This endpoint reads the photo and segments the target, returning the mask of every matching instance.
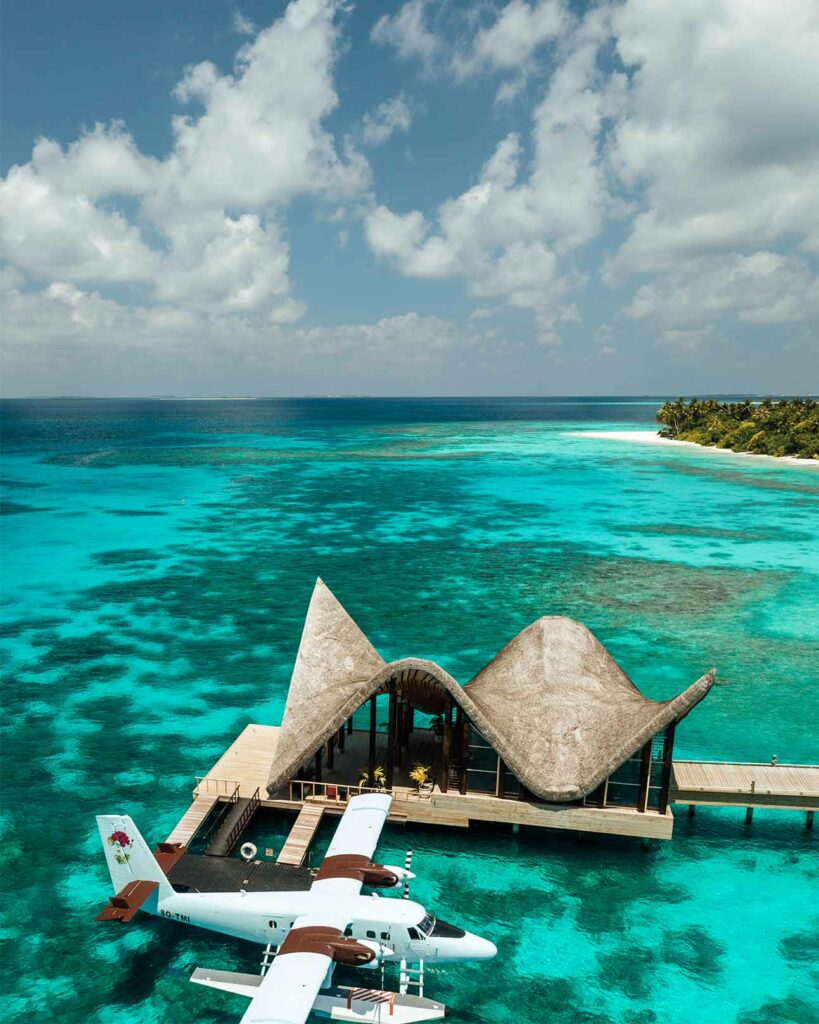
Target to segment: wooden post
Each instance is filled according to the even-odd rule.
[[[662,771],[660,799],[658,810],[660,814],[665,814],[668,807],[671,777],[673,764],[673,750],[675,734],[676,722],[672,722],[667,728],[665,733],[663,751],[663,767]]]
[[[386,781],[386,787],[388,791],[392,791],[394,774],[393,770],[394,766],[394,754],[396,723],[396,693],[394,680],[390,680],[388,687],[389,696],[388,715],[387,746],[387,754],[385,767]]]
[[[807,812],[806,813],[806,819],[805,826],[807,830],[812,830],[814,821],[814,816],[815,812],[812,810]]]
[[[338,731],[338,736],[337,736],[339,752],[343,754],[345,747],[345,729],[343,724]]]
[[[519,781],[519,787],[517,799],[522,802],[526,801],[528,797],[528,791],[521,781]]]
[[[405,710],[405,703],[402,697],[396,696],[396,700],[393,749],[394,749],[394,765],[401,768],[403,757],[404,718]]]
[[[642,752],[640,772],[640,784],[637,811],[643,813],[647,810],[649,795],[650,780],[652,760],[652,741],[651,739],[642,747]]]
[[[688,815],[689,818],[694,817],[696,805],[692,804],[689,804]]]
[[[326,762],[328,771],[332,770],[334,766],[334,735],[327,740],[327,757]]]
[[[452,730],[451,711],[452,713],[452,698],[447,690],[445,697],[444,728],[442,750],[442,772],[439,785],[442,793],[446,793],[448,790],[450,767],[450,761]]]
[[[368,784],[372,789],[375,785],[376,734],[377,716],[377,698],[375,694],[370,698],[369,744],[368,767]]]
[[[502,799],[505,795],[505,764],[498,754],[497,761],[496,784],[496,796]]]
[[[470,722],[465,712],[462,716],[462,740],[463,762],[459,790],[462,795],[465,795],[467,790],[469,754],[469,734]]]
[[[347,734],[350,735],[353,733],[353,716],[350,716],[347,722]]]
[[[754,809],[753,807],[746,807],[745,824],[750,825],[753,819]]]
[[[407,743],[409,740],[409,736],[414,730],[414,707],[411,703],[408,706],[407,731]]]
[[[322,764],[322,752],[321,748],[315,754],[315,782],[321,782]]]

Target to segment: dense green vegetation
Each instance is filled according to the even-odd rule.
[[[758,403],[747,400],[735,402],[722,402],[712,399],[686,401],[681,398],[665,403],[657,413],[657,422],[662,425],[660,436],[744,452],[777,456],[797,456],[819,459],[819,401],[798,398],[783,400],[765,399]]]

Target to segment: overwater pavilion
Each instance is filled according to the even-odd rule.
[[[434,661],[412,658],[386,663],[324,583],[318,580],[310,603],[281,726],[275,733],[266,802],[292,805],[308,801],[335,804],[362,788],[381,786],[393,793],[396,816],[455,825],[483,819],[668,839],[674,821],[668,808],[675,726],[710,690],[716,676],[712,669],[676,697],[658,703],[643,696],[588,629],[567,617],[544,616],[525,628],[464,687]],[[429,769],[431,784],[420,791],[408,774],[418,763]]]

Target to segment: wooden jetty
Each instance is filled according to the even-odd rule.
[[[259,791],[258,806],[294,813],[294,826],[277,859],[279,866],[302,866],[324,814],[340,815],[350,797],[367,788],[330,781],[292,780],[286,793],[275,799],[267,798],[264,784],[276,755],[279,727],[252,724],[247,726],[204,777],[197,778],[193,801],[168,838],[168,842],[187,845],[217,804],[227,802],[233,793],[245,804]],[[511,800],[477,792],[441,791],[436,785],[431,793],[423,793],[395,778],[390,820],[466,828],[472,822],[490,822],[655,839],[671,839],[674,819],[670,805],[663,812],[615,806],[595,807],[577,803],[561,805],[532,800]],[[752,815],[754,808],[786,809],[806,812],[810,826],[815,811],[819,809],[819,766],[682,761],[673,761],[670,802],[678,804],[743,807]]]
[[[819,765],[802,765],[692,761],[674,761],[673,766],[670,796],[674,803],[689,804],[689,814],[699,805],[746,808],[746,821],[752,820],[754,810],[758,808],[805,811],[807,827],[812,827],[814,812],[819,809]]]
[[[323,817],[324,808],[321,804],[305,803],[300,810],[288,837],[277,858],[276,863],[298,867],[302,865]]]

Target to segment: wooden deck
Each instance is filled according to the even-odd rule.
[[[251,798],[258,787],[261,794],[265,793],[271,764],[275,757],[280,727],[255,724],[249,724],[214,765],[202,781],[210,780],[213,784],[225,779],[240,784],[239,797]]]
[[[308,850],[315,836],[324,813],[324,807],[319,804],[305,803],[302,807],[284,845],[277,858],[276,863],[298,867],[302,865]]]
[[[464,795],[457,792],[420,794],[398,775],[394,786],[390,820],[467,828],[472,820],[652,839],[671,839],[674,819],[670,809],[663,814],[651,810],[641,813],[633,808],[610,806],[605,808],[550,804],[531,799],[520,801],[471,792]],[[341,814],[347,802],[339,763],[326,774],[330,787],[304,799],[283,797],[275,800],[265,798],[267,777],[278,743],[279,728],[254,724],[247,726],[198,784],[193,802],[167,840],[187,844],[218,798],[229,796],[238,784],[240,797],[251,797],[258,787],[262,796],[262,806],[290,811],[298,815],[292,831],[279,856],[278,864],[302,865],[323,813]],[[674,761],[670,798],[672,802],[721,806],[786,808],[808,812],[809,823],[819,806],[819,766],[750,764]],[[352,764],[359,752],[351,747]]]
[[[674,760],[670,797],[673,802],[693,805],[732,806],[750,808],[771,808],[810,811],[819,810],[819,765],[775,765],[768,764],[680,761]]]
[[[219,797],[215,794],[203,794],[195,796],[190,806],[166,840],[169,843],[178,843],[187,846],[216,803]]]

